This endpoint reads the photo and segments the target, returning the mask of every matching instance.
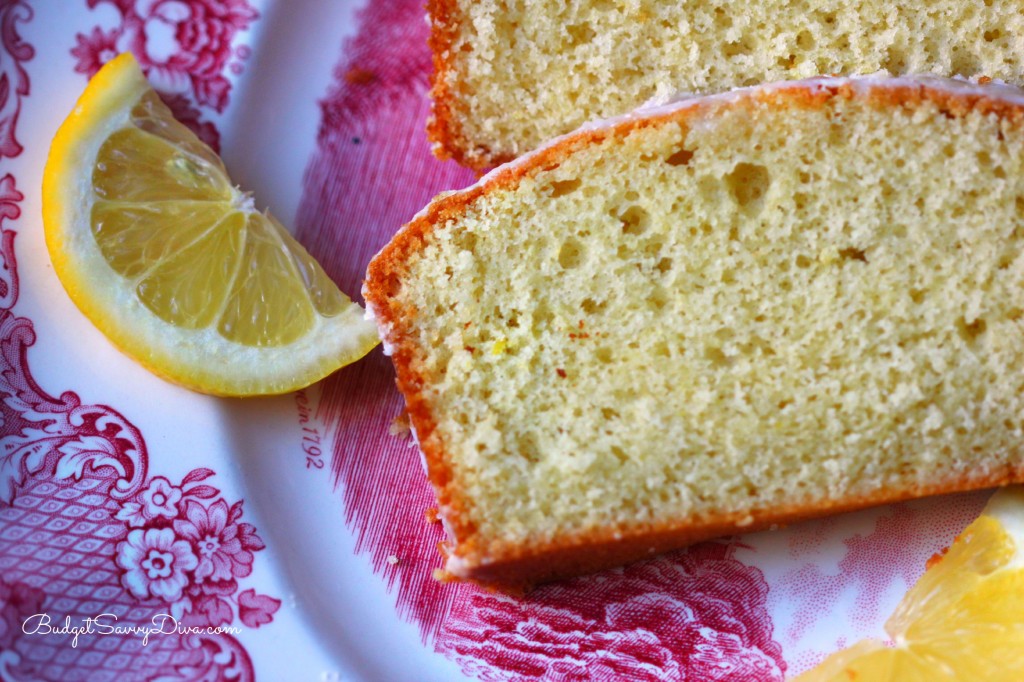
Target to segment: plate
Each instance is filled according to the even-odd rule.
[[[403,408],[389,362],[379,350],[314,387],[273,399],[227,400],[193,394],[157,379],[114,350],[73,306],[53,274],[42,239],[39,185],[49,141],[93,72],[120,51],[131,50],[178,116],[221,151],[234,179],[287,222],[345,292],[357,294],[367,260],[435,193],[471,184],[473,173],[432,157],[424,133],[430,64],[421,0],[377,0],[373,3],[236,0],[3,0],[0,4],[0,471],[0,678],[19,680],[383,680],[684,679],[781,680],[864,636],[884,636],[881,623],[934,555],[982,509],[985,492],[898,504],[700,545],[644,563],[547,586],[518,599],[433,579],[442,531],[426,514],[434,502],[415,451],[398,418]]]

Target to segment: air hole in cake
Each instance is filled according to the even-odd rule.
[[[568,179],[570,180],[557,181],[553,181],[550,186],[550,197],[555,198],[567,195],[579,189],[582,183],[580,179]]]
[[[659,257],[665,245],[664,238],[659,235],[655,235],[644,241],[642,247],[642,252],[651,258]]]
[[[922,290],[918,289],[910,289],[910,297],[914,304],[921,304],[925,299],[925,294]]]
[[[726,184],[731,194],[741,208],[751,213],[757,213],[762,207],[764,198],[771,184],[771,176],[767,168],[760,165],[743,162],[736,165],[732,171],[725,178]]]
[[[732,27],[733,23],[731,14],[721,7],[717,7],[713,10],[715,15],[714,20],[715,26],[720,29],[727,29]]]
[[[906,69],[906,54],[903,48],[894,45],[886,49],[886,58],[882,64],[882,68],[894,74],[902,74]]]
[[[602,417],[607,421],[620,418],[619,412],[612,408],[604,407],[600,409]]]
[[[531,463],[535,463],[540,460],[539,449],[534,434],[527,433],[518,436],[516,439],[516,450],[519,455]]]
[[[581,307],[586,314],[595,314],[605,309],[607,303],[603,301],[599,302],[595,302],[593,298],[587,298],[582,301]]]
[[[667,305],[668,299],[667,293],[661,287],[657,287],[647,298],[647,302],[649,306],[656,310],[662,310]]]
[[[613,360],[613,355],[612,351],[608,348],[603,346],[598,348],[595,352],[595,356],[597,360],[604,364],[610,364]]]
[[[657,342],[654,347],[654,355],[667,358],[671,358],[671,352],[669,347],[667,343],[663,340]]]
[[[1001,31],[999,28],[995,28],[984,32],[983,37],[986,42],[992,42],[1000,39],[1001,35]]]
[[[802,30],[797,36],[797,47],[802,50],[807,51],[811,50],[815,47],[816,43],[815,37],[807,30]]]
[[[993,171],[994,177],[998,179],[1006,179],[1007,175],[1004,168],[1001,166],[996,166]]]
[[[544,302],[539,302],[534,309],[532,314],[533,326],[536,328],[546,325],[552,321],[554,317],[554,315]]]
[[[576,45],[587,44],[594,38],[596,34],[594,30],[589,24],[584,23],[582,24],[573,24],[566,27],[566,31],[569,35],[571,44]]]
[[[984,318],[979,318],[969,322],[965,318],[961,317],[957,323],[958,331],[963,339],[970,343],[974,342],[987,330],[987,325]]]
[[[688,165],[694,155],[693,151],[684,148],[677,151],[665,159],[667,164],[673,166],[684,166]]]
[[[672,268],[673,264],[673,259],[666,257],[659,260],[655,267],[660,272],[664,274],[669,272]]]
[[[779,67],[786,70],[792,69],[795,65],[796,61],[796,58],[794,54],[790,54],[784,57],[779,57],[776,62]]]
[[[621,463],[625,463],[628,461],[628,457],[625,453],[622,448],[613,445],[610,449],[612,454]]]
[[[866,263],[868,262],[867,260],[865,251],[857,248],[849,247],[850,248],[839,249],[839,255],[845,260],[855,260]]]
[[[811,259],[805,255],[801,254],[795,258],[795,263],[798,268],[805,269],[810,267],[812,263]]]
[[[472,253],[476,247],[477,243],[477,236],[474,232],[462,231],[453,236],[454,243],[462,250],[468,251]]]
[[[705,349],[705,358],[715,367],[727,367],[732,364],[732,360],[723,352],[721,348],[710,346]]]
[[[650,217],[647,211],[641,207],[636,205],[631,205],[623,212],[619,216],[622,226],[623,234],[640,235],[646,231],[650,222]]]
[[[751,48],[743,41],[736,41],[732,42],[729,42],[724,45],[722,52],[727,58],[750,54]]]
[[[565,269],[573,269],[579,266],[584,260],[584,249],[582,244],[577,240],[573,238],[569,238],[563,244],[558,255],[558,263]]]

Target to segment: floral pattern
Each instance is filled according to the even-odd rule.
[[[177,539],[170,528],[152,528],[147,530],[137,529],[130,532],[126,540],[117,545],[116,563],[126,570],[121,579],[124,586],[139,599],[155,597],[170,603],[179,600],[188,580],[186,572],[196,567],[198,562],[188,542]]]
[[[454,658],[468,674],[489,665],[495,679],[536,680],[554,679],[583,682],[594,679],[625,679],[637,681],[682,680],[750,680],[782,682],[786,668],[780,645],[772,639],[772,623],[765,606],[767,587],[761,572],[735,559],[736,542],[709,542],[663,558],[546,586],[521,599],[476,590],[457,601],[438,639],[437,649]]]
[[[164,477],[153,477],[145,488],[123,503],[116,517],[134,528],[116,548],[116,563],[123,571],[121,582],[138,600],[157,599],[170,607],[172,616],[185,619],[188,624],[217,626],[231,623],[235,618],[232,600],[239,587],[237,580],[251,575],[255,552],[266,548],[253,525],[241,522],[242,501],[229,506],[224,499],[215,499],[220,490],[201,482],[215,474],[210,469],[196,469],[185,476],[180,486],[174,486]],[[237,603],[240,620],[250,628],[270,622],[281,601],[247,590],[245,600]]]
[[[0,0],[0,158],[17,156],[23,150],[15,134],[22,99],[28,95],[30,85],[28,76],[23,64],[34,56],[34,49],[22,40],[18,32],[18,24],[30,20],[33,15],[32,9],[22,0]]]
[[[198,136],[215,149],[219,149],[219,133],[212,123],[201,120],[198,106],[222,113],[228,105],[231,84],[224,72],[240,73],[249,52],[243,45],[233,49],[232,43],[237,35],[248,28],[260,15],[246,0],[86,0],[92,9],[103,2],[113,5],[120,14],[121,24],[111,29],[96,27],[86,33],[79,33],[71,53],[76,60],[75,70],[90,77],[118,53],[130,51],[135,55],[147,77],[178,119],[194,130]]]
[[[230,580],[234,578],[248,576],[251,572],[254,550],[262,549],[264,545],[255,533],[251,524],[238,524],[234,521],[241,512],[241,507],[237,506],[237,514],[232,515],[224,501],[220,500],[207,507],[193,501],[187,502],[185,512],[186,520],[176,520],[173,527],[183,537],[191,541],[198,550],[200,561],[195,573],[197,582]]]
[[[238,579],[252,574],[253,552],[264,549],[253,525],[241,522],[242,502],[229,505],[206,480],[215,475],[211,469],[195,469],[176,484],[164,476],[150,476],[148,450],[142,434],[125,417],[108,406],[84,404],[73,390],[51,396],[32,378],[28,350],[36,338],[32,321],[13,312],[20,291],[13,231],[8,224],[21,216],[22,195],[12,172],[0,176],[0,677],[6,680],[116,679],[121,680],[253,680],[255,673],[246,650],[232,634],[215,632],[169,635],[146,648],[129,638],[112,651],[101,639],[84,637],[73,646],[69,635],[26,636],[21,626],[32,614],[51,614],[55,621],[67,617],[75,624],[102,611],[114,614],[127,626],[145,626],[153,615],[170,612],[186,625],[225,625],[238,621],[251,628],[271,623],[281,601],[248,589],[239,594]],[[192,99],[224,107],[227,90],[218,82],[208,83],[213,69],[231,68],[211,57],[222,51],[215,40],[228,41],[255,16],[244,2],[185,3],[191,13],[187,17],[171,4],[115,1],[123,18],[142,21],[111,30],[97,28],[80,36],[76,52],[79,70],[92,73],[126,45],[140,46],[139,30],[157,37],[160,21],[174,29],[196,57],[186,65],[191,71],[187,92],[169,94],[195,126],[211,134],[216,129],[200,120]],[[15,130],[24,97],[31,91],[24,63],[35,53],[18,35],[19,24],[33,18],[33,11],[24,0],[0,0],[0,159],[16,157],[23,151]],[[147,59],[158,59],[156,42],[143,40]],[[241,7],[223,28],[214,26],[219,17]],[[210,54],[202,55],[204,40],[212,45]]]

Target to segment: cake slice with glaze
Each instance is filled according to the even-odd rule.
[[[487,168],[531,150],[547,139],[568,132],[589,120],[623,114],[652,99],[680,92],[707,93],[764,82],[816,76],[870,74],[885,70],[895,75],[925,73],[947,76],[984,76],[1024,85],[1024,0],[919,0],[889,3],[872,0],[827,0],[811,3],[782,0],[737,3],[726,0],[581,0],[570,3],[550,1],[428,0],[434,68],[432,79],[433,115],[427,127],[437,155],[477,168]]]
[[[1024,481],[1024,100],[1019,90],[932,78],[839,78],[780,83],[682,101],[583,128],[489,174],[469,189],[439,197],[406,225],[370,264],[363,292],[393,361],[449,536],[447,570],[456,577],[499,586],[520,586],[631,561],[697,541],[891,501]]]

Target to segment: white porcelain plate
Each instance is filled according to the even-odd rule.
[[[116,53],[131,49],[175,113],[221,151],[235,180],[286,221],[346,292],[356,294],[369,257],[435,193],[472,183],[472,172],[432,159],[424,133],[430,60],[421,0],[376,0],[366,6],[313,0],[0,0],[0,518],[0,678],[20,680],[509,680],[782,680],[863,636],[883,636],[881,623],[924,566],[982,508],[985,492],[895,505],[764,533],[724,539],[631,567],[545,587],[520,600],[434,580],[441,529],[425,517],[433,499],[410,441],[391,422],[402,411],[389,363],[379,350],[317,386],[277,399],[239,401],[200,396],[160,381],[114,350],[74,307],[53,274],[42,238],[40,183],[49,141],[93,73]]]

